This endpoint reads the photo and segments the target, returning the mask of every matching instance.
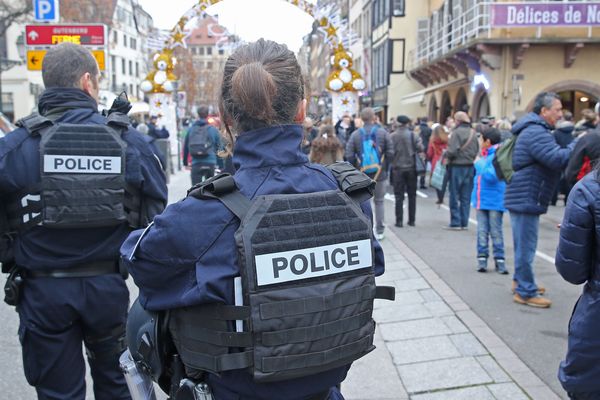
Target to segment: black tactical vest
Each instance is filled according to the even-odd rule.
[[[340,163],[336,176],[345,190],[334,190],[305,194],[272,195],[260,196],[250,201],[236,189],[234,178],[224,173],[192,188],[189,195],[200,198],[218,198],[241,220],[240,226],[235,235],[241,274],[243,306],[205,305],[171,310],[170,330],[188,375],[195,376],[200,371],[218,372],[247,367],[257,382],[279,381],[310,375],[346,365],[372,351],[375,326],[372,316],[374,297],[393,299],[393,288],[376,288],[373,267],[372,225],[360,208],[359,202],[369,199],[375,183],[346,163]]]
[[[40,135],[40,182],[32,187],[14,195],[9,207],[10,224],[18,230],[23,230],[38,225],[54,228],[88,228],[114,226],[126,222],[135,227],[139,219],[140,201],[139,192],[128,187],[125,180],[126,144],[120,137],[122,131],[127,129],[128,121],[126,116],[114,113],[109,116],[107,125],[55,123],[44,117],[35,114],[20,121],[19,125],[27,129],[30,135]]]

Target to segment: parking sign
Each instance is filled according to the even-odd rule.
[[[59,19],[59,4],[58,0],[33,0],[34,12],[34,19],[39,22],[57,22]]]

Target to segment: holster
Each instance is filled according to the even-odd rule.
[[[24,282],[23,278],[21,274],[21,269],[17,265],[13,263],[8,267],[10,268],[8,277],[4,287],[4,302],[12,306],[17,306],[19,302],[23,283]],[[3,264],[3,270],[5,265]]]

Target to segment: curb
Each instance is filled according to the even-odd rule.
[[[401,240],[391,229],[386,229],[386,240],[390,241],[448,305],[454,311],[456,315],[482,344],[496,361],[521,389],[533,400],[560,400],[559,396],[554,392],[524,363],[518,357],[494,331],[480,318],[470,308],[437,274],[433,269]]]

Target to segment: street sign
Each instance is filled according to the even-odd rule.
[[[34,19],[39,22],[58,22],[60,14],[59,11],[59,0],[33,0],[34,14]]]
[[[42,68],[42,61],[45,55],[46,51],[47,50],[28,50],[27,53],[27,64],[28,70],[41,70]]]
[[[100,47],[105,46],[106,42],[105,35],[105,26],[100,24],[93,25],[26,25],[26,46],[49,46],[58,44],[62,42],[70,42],[87,46],[96,46]]]
[[[65,42],[68,42],[82,45],[88,49],[96,59],[101,71],[105,71],[106,26],[102,24],[87,24],[83,25],[26,25],[25,35],[28,55],[27,60],[28,70],[42,70],[42,60],[48,50],[55,45]]]
[[[28,70],[37,71],[42,71],[42,62],[47,50],[27,50],[27,64]],[[91,52],[94,57],[98,63],[100,71],[105,71],[105,54],[104,50],[92,50]]]

